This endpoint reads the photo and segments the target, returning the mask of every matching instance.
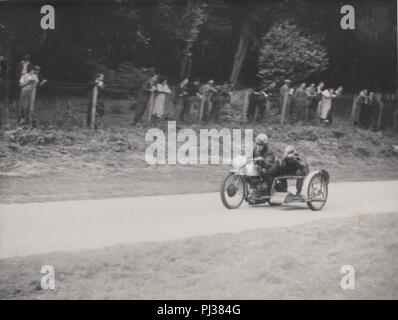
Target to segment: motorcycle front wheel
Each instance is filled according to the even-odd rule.
[[[244,177],[239,175],[235,175],[234,173],[230,173],[224,180],[221,185],[220,192],[222,202],[226,208],[230,209],[234,209],[239,208],[245,198],[247,187],[246,182]]]

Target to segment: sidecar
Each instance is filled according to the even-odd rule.
[[[306,203],[309,208],[314,211],[318,211],[322,209],[326,203],[328,195],[329,173],[325,170],[320,170],[311,172],[305,176],[279,176],[274,179],[271,188],[270,193],[267,195],[260,178],[260,172],[258,168],[250,162],[248,164],[246,160],[235,164],[234,168],[223,181],[221,185],[220,192],[222,202],[226,208],[231,209],[239,208],[243,201],[247,201],[251,205],[255,205],[268,203],[272,206],[288,204],[293,202],[300,203]],[[302,186],[300,195],[288,191],[288,181],[293,181],[302,180]],[[257,193],[254,197],[249,190],[254,190],[250,187],[253,177],[261,182],[257,183]]]
[[[325,170],[321,170],[317,171],[313,171],[306,176],[279,176],[274,179],[271,190],[271,195],[268,201],[270,205],[281,205],[296,202],[306,203],[309,208],[314,211],[318,211],[322,209],[326,203],[328,195],[329,173]],[[282,182],[292,180],[302,180],[303,182],[301,194],[295,194],[288,191],[284,192],[279,192],[277,186],[282,184]]]

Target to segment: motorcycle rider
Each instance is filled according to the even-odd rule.
[[[309,171],[309,167],[304,157],[301,156],[293,146],[289,145],[285,148],[283,159],[281,165],[281,171],[282,175],[304,176],[308,175]],[[300,195],[303,183],[303,179],[297,179],[296,183],[297,195]],[[285,189],[287,189],[287,182],[286,180],[282,182]]]
[[[261,132],[255,139],[255,146],[253,151],[253,155],[254,163],[262,168],[262,177],[266,182],[268,187],[267,190],[267,194],[269,195],[271,191],[272,183],[274,178],[279,175],[280,171],[280,165],[274,154],[269,147],[269,140],[267,135]]]

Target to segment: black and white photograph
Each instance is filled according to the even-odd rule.
[[[148,300],[156,302],[140,320],[168,317],[208,319],[218,316],[227,319],[239,319],[245,313],[244,300],[398,300],[398,125],[397,0],[34,0],[0,1],[0,300]],[[208,301],[198,307],[186,301]]]

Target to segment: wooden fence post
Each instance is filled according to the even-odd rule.
[[[205,101],[205,97],[204,94],[201,98],[200,108],[199,109],[199,113],[198,124],[200,124],[202,120],[203,116],[203,113]]]
[[[98,94],[98,88],[97,84],[94,84],[92,91],[91,107],[90,120],[90,129],[94,130],[95,128],[96,111],[96,107]]]
[[[37,89],[37,82],[34,82],[29,103],[28,118],[28,124],[29,128],[32,128],[33,126],[35,106],[35,101]]]
[[[246,123],[247,121],[247,112],[249,105],[249,98],[251,93],[251,89],[247,89],[244,95],[244,101],[242,116],[242,123]]]
[[[286,92],[283,97],[282,107],[281,112],[281,125],[284,125],[285,123],[286,117],[287,107],[289,96],[289,91],[286,91]]]
[[[152,116],[153,107],[154,95],[154,91],[152,91],[150,95],[150,96],[147,107],[148,113],[148,117],[147,122],[148,126],[150,125]]]

